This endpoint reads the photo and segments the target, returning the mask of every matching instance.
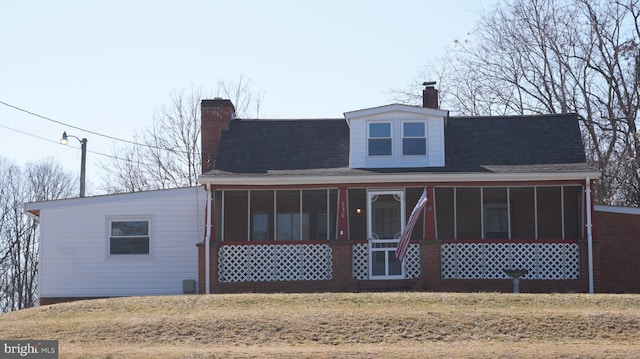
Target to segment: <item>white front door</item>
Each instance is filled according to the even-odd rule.
[[[403,190],[372,190],[367,193],[368,218],[367,216],[369,259],[369,279],[403,279],[405,276],[404,267],[400,261],[395,257],[395,252],[404,226],[405,216],[405,195]]]

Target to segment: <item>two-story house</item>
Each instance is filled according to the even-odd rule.
[[[458,291],[512,291],[512,282],[504,269],[527,269],[520,286],[525,292],[592,292],[600,288],[607,291],[640,291],[639,287],[620,274],[640,273],[633,254],[640,250],[635,238],[612,224],[624,215],[624,223],[640,228],[640,210],[594,206],[591,193],[592,184],[601,174],[586,163],[577,114],[500,117],[454,117],[438,108],[437,90],[429,85],[423,92],[424,106],[390,105],[347,112],[338,119],[252,120],[235,118],[233,103],[224,99],[202,100],[202,169],[198,187],[61,200],[25,204],[26,212],[40,220],[40,247],[39,296],[42,304],[84,298],[185,293],[286,292],[399,290]],[[410,213],[423,192],[428,200],[411,234],[407,256],[401,262],[394,254]],[[598,216],[606,225],[593,229]]]
[[[220,99],[202,101],[203,174],[199,178],[207,193],[206,239],[199,247],[199,280],[201,292],[284,291],[339,291],[417,289],[442,291],[453,290],[506,290],[512,287],[505,269],[527,269],[528,291],[590,291],[589,254],[593,208],[589,187],[600,173],[586,163],[577,114],[501,117],[450,117],[448,112],[437,108],[437,89],[426,86],[423,107],[395,104],[347,112],[339,119],[273,120],[234,119],[233,103]],[[412,233],[407,257],[401,262],[394,255],[409,214],[426,188],[428,204]]]

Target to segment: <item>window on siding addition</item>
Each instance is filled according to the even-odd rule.
[[[111,220],[109,228],[109,251],[110,255],[122,255],[149,254],[150,230],[150,220]]]
[[[426,139],[425,122],[404,122],[403,125],[403,140],[402,138],[403,155],[426,155]]]
[[[392,153],[391,123],[369,123],[368,130],[368,156],[390,156]]]

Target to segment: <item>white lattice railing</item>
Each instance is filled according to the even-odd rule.
[[[368,243],[354,243],[352,250],[352,277],[359,280],[364,280],[369,279],[369,260]],[[405,279],[411,279],[420,277],[421,269],[421,263],[420,248],[419,244],[414,243],[409,245],[405,259]]]
[[[218,259],[218,282],[286,281],[315,280],[332,280],[332,251],[329,244],[261,244],[259,245],[222,245],[219,250]]]
[[[578,244],[574,243],[447,243],[441,245],[441,273],[443,279],[509,279],[502,269],[526,269],[529,273],[522,279],[578,279],[580,274],[580,257]]]

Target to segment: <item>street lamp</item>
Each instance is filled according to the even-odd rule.
[[[75,136],[71,135],[67,135],[66,131],[62,133],[62,137],[59,142],[64,145],[68,145],[68,137],[72,137],[78,140],[81,144],[81,162],[80,183],[80,197],[85,197],[85,183],[86,161],[86,153],[87,139],[85,138],[81,139]]]

